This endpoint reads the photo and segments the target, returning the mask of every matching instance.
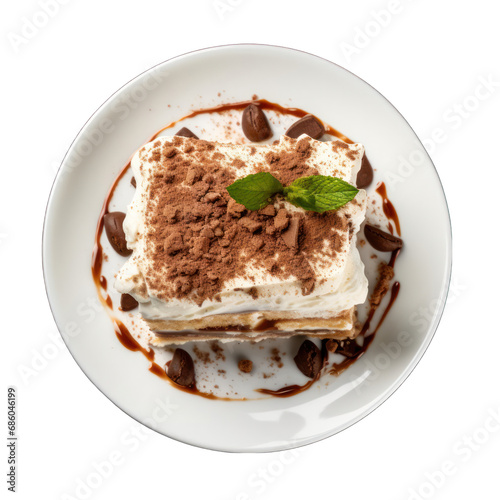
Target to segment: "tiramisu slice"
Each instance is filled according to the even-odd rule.
[[[315,175],[334,176],[354,185],[365,149],[359,144],[348,144],[342,141],[320,142],[302,134],[297,140],[283,136],[275,145],[238,145],[210,142],[187,137],[162,137],[142,147],[133,158],[132,166],[137,188],[123,225],[128,245],[133,253],[118,274],[115,285],[119,292],[132,295],[139,303],[140,312],[156,336],[155,345],[177,344],[193,340],[257,340],[273,337],[288,337],[296,334],[335,339],[353,338],[357,335],[355,306],[366,301],[367,282],[356,246],[356,235],[365,216],[366,193],[361,189],[353,200],[338,209],[318,213],[294,206],[281,195],[276,195],[270,204],[259,210],[249,210],[229,197],[227,187],[250,174],[269,172],[286,187],[299,178]]]

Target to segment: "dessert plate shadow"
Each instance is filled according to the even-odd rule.
[[[176,57],[141,74],[110,97],[88,120],[70,147],[59,170],[48,203],[43,236],[43,261],[46,289],[56,323],[74,359],[97,388],[131,417],[164,435],[196,446],[223,451],[254,452],[283,450],[316,442],[349,427],[379,406],[402,384],[424,354],[437,328],[445,304],[451,272],[451,227],[446,201],[437,172],[417,136],[396,109],[370,85],[334,63],[306,53],[281,47],[257,45],[233,45],[206,49]],[[397,261],[396,276],[401,285],[400,295],[367,352],[339,377],[325,376],[308,390],[288,398],[267,397],[245,401],[211,400],[180,391],[148,371],[149,361],[139,353],[125,349],[118,340],[106,311],[98,303],[90,262],[97,220],[107,191],[131,154],[159,129],[196,109],[251,99],[254,95],[285,106],[303,108],[366,147],[377,181],[384,181],[399,215],[405,247]],[[264,385],[261,378],[240,377],[245,390]],[[414,165],[411,175],[401,176],[398,170],[404,162]],[[292,364],[283,370],[297,370]]]

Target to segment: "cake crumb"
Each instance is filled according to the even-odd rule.
[[[333,339],[328,339],[326,343],[326,348],[330,353],[334,353],[337,350],[338,346],[338,342]]]
[[[379,267],[379,277],[378,281],[370,298],[370,303],[371,307],[376,307],[378,306],[389,289],[390,283],[394,276],[394,269],[386,263],[382,262]]]
[[[211,358],[210,357],[210,353],[202,350],[197,346],[193,346],[193,351],[196,357],[204,364],[212,363],[213,362]]]
[[[271,355],[271,360],[277,363],[278,368],[284,367],[283,366],[283,364],[278,348],[273,348],[271,352],[272,356]]]
[[[215,354],[216,361],[217,360],[221,359],[224,361],[227,359],[225,358],[223,346],[222,348],[217,341],[215,341],[210,343],[210,347],[211,349]]]
[[[253,363],[251,360],[245,359],[243,360],[241,360],[238,362],[238,366],[239,370],[245,373],[249,373],[252,371],[253,367]]]

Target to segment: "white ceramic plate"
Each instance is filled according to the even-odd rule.
[[[271,46],[239,45],[205,49],[169,60],[140,75],[119,90],[94,113],[73,142],[58,173],[48,204],[43,241],[43,262],[47,292],[57,325],[75,360],[94,384],[131,417],[167,436],[201,447],[227,451],[276,451],[311,443],[332,435],[360,420],[387,399],[412,371],[430,343],[444,308],[451,270],[451,228],[445,197],[433,164],[410,126],[391,104],[367,83],[335,64],[303,52]],[[254,94],[273,102],[305,109],[365,146],[376,173],[376,181],[385,181],[401,222],[405,247],[396,264],[397,279],[402,283],[399,297],[367,353],[340,376],[324,378],[308,390],[290,398],[267,398],[244,401],[210,400],[179,391],[148,371],[145,356],[125,349],[116,338],[107,313],[99,306],[90,271],[90,259],[97,219],[107,190],[129,156],[156,130],[196,109],[227,102],[247,100]],[[232,390],[242,394],[258,386],[267,386],[261,378],[235,374],[231,384],[242,384]],[[274,384],[275,389],[283,379],[295,381],[297,370],[290,358]],[[124,186],[112,206],[124,211],[128,195]],[[371,251],[364,249],[365,260]]]

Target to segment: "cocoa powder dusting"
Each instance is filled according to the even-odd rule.
[[[245,166],[241,160],[233,161],[230,169],[223,155],[215,149],[216,143],[176,136],[169,142],[156,141],[148,161],[153,164],[149,178],[149,188],[146,193],[145,228],[145,279],[148,287],[161,300],[187,298],[200,306],[206,298],[216,299],[227,281],[240,277],[256,282],[249,263],[282,280],[292,279],[302,281],[302,294],[313,292],[316,277],[311,263],[323,259],[326,265],[341,249],[343,240],[338,233],[348,231],[350,223],[340,210],[322,213],[308,212],[288,213],[278,195],[274,207],[257,211],[250,211],[230,198],[226,189],[236,178],[236,172]],[[255,171],[269,171],[285,185],[300,177],[319,173],[308,161],[311,154],[310,140],[306,138],[295,142],[288,150],[278,153],[270,151]],[[249,288],[249,294],[257,299],[257,290]]]

